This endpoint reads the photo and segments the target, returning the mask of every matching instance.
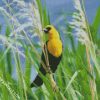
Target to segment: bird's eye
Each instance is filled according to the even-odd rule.
[[[51,29],[51,27],[47,27],[43,30],[45,33],[49,33],[49,32]]]
[[[47,28],[48,32],[51,30],[51,27],[47,27],[46,30]]]

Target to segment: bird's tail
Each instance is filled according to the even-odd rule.
[[[32,88],[33,87],[37,87],[42,85],[43,84],[43,80],[41,79],[39,75],[37,75],[35,79],[31,84],[30,87]]]

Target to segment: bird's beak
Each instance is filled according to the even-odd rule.
[[[48,33],[48,29],[45,28],[43,29],[44,33]]]

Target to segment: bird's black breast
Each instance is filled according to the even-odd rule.
[[[52,71],[53,72],[55,72],[59,63],[60,63],[62,57],[62,53],[59,57],[55,57],[48,52],[49,64]]]

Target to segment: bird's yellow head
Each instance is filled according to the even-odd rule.
[[[43,32],[44,30],[44,33],[48,34],[48,38],[51,39],[57,38],[56,39],[60,38],[59,35],[59,34],[56,29],[53,25],[48,25],[44,28]]]

